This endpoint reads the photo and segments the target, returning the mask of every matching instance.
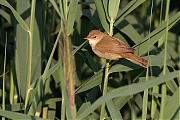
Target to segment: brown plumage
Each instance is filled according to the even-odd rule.
[[[111,60],[118,60],[120,58],[124,58],[136,63],[146,68],[147,66],[148,61],[147,60],[136,55],[134,53],[135,50],[127,45],[125,43],[118,39],[110,36],[101,32],[98,30],[92,30],[85,39],[87,39],[92,48],[93,52],[100,57]]]

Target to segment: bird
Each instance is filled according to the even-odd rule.
[[[102,58],[104,58],[110,60],[119,60],[120,58],[124,58],[133,62],[140,65],[141,66],[145,68],[147,68],[148,60],[145,59],[135,54],[135,50],[136,49],[132,48],[122,41],[116,38],[101,32],[98,30],[91,30],[88,35],[84,39],[88,40],[89,43],[94,53],[98,56]]]

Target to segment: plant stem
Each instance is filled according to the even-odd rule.
[[[28,32],[29,34],[29,41],[28,45],[29,43],[28,54],[28,65],[27,80],[27,87],[26,85],[27,89],[26,91],[25,106],[25,111],[24,111],[26,114],[27,110],[26,110],[29,97],[30,85],[31,80],[32,66],[32,53],[33,39],[34,25],[35,16],[35,12],[36,0],[32,0],[31,14],[30,19],[30,31]]]
[[[103,94],[102,93],[103,97],[107,92],[108,79],[109,73],[109,68],[110,64],[108,60],[107,61],[105,67],[104,77],[103,90],[102,88]],[[100,119],[101,120],[103,119],[105,111],[105,104],[106,103],[102,104],[101,108]],[[109,35],[112,36],[113,34],[113,26],[114,22],[112,19],[110,22],[110,30]]]
[[[105,68],[105,72],[104,75],[105,73],[104,77],[103,90],[103,94],[101,95],[105,95],[107,92],[108,76],[109,74],[109,61],[107,61]],[[103,119],[105,111],[105,104],[106,103],[102,104],[101,108],[100,119],[101,120]]]
[[[166,28],[165,38],[164,49],[165,53],[164,51],[164,64],[163,71],[163,75],[165,75],[167,70],[167,64],[166,63],[167,59],[167,55],[166,57],[167,53],[167,47],[168,33],[168,26],[169,20],[168,19],[169,9],[170,1],[167,0],[166,3],[166,10],[165,17],[165,21],[167,21],[166,24],[167,27]],[[166,101],[166,91],[167,93],[166,83],[163,83],[161,88],[162,92],[161,105],[160,104],[161,108],[160,106],[160,112],[159,119],[165,119],[163,118],[164,116],[165,107]]]
[[[6,53],[7,45],[7,33],[6,35],[5,47],[4,60],[4,64],[3,77],[3,83],[2,88],[3,86],[2,93],[3,93],[2,98],[2,109],[5,110],[5,76],[6,76],[5,72],[6,68],[5,70],[6,66],[6,55],[7,51]],[[5,117],[2,117],[2,120],[5,120]]]

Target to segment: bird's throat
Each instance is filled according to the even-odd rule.
[[[92,46],[95,46],[98,42],[99,41],[93,40],[89,40],[89,44]]]

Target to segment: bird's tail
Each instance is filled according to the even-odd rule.
[[[121,55],[122,57],[127,59],[140,65],[145,68],[147,68],[148,61],[145,59],[134,54],[130,53],[126,53],[126,54]]]

